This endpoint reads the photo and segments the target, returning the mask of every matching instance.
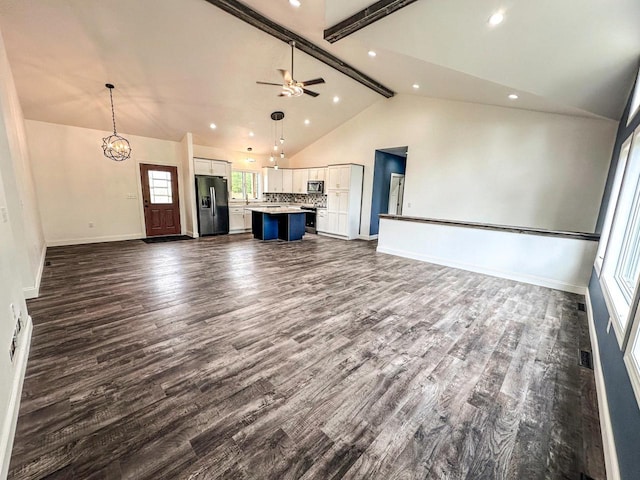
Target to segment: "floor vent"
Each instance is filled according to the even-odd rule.
[[[584,473],[581,473],[580,476],[580,480],[594,480],[594,478]]]
[[[592,355],[590,351],[580,350],[580,365],[586,368],[593,369]],[[585,477],[588,478],[590,477]]]
[[[45,261],[44,264],[44,266],[51,266],[52,264],[52,262],[50,261]]]
[[[578,310],[583,312],[587,310],[586,309],[585,303],[579,302],[578,303]]]

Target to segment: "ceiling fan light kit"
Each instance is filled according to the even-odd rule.
[[[318,97],[319,93],[306,89],[307,86],[316,85],[325,83],[324,78],[317,78],[302,82],[295,81],[294,75],[294,59],[295,41],[290,41],[291,51],[291,70],[289,71],[280,69],[278,70],[281,74],[283,78],[283,83],[279,84],[271,82],[265,82],[257,81],[256,84],[278,86],[282,89],[278,96],[281,97],[299,97],[306,94],[312,97]]]

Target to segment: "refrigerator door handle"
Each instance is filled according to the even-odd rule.
[[[216,213],[215,212],[217,207],[216,202],[215,188],[214,187],[210,187],[210,193],[212,201],[211,205],[212,215],[213,216],[215,216]]]

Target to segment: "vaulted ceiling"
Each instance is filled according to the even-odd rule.
[[[289,69],[289,46],[202,0],[0,0],[0,24],[26,119],[108,130],[112,127],[106,82],[115,83],[114,99],[119,132],[179,141],[186,132],[193,132],[196,143],[240,151],[251,145],[256,153],[268,153],[274,138],[270,112],[284,110],[288,155],[297,152],[375,102],[389,101],[366,87],[297,50],[295,77],[301,80],[322,76],[327,84],[314,86],[320,97],[278,98],[278,87],[256,85],[255,80],[280,82],[278,68]],[[558,113],[619,119],[636,71],[640,52],[640,3],[636,0],[576,0],[523,2],[486,0],[420,0],[331,45],[323,39],[323,30],[371,4],[374,0],[302,0],[299,8],[292,7],[287,0],[243,0],[246,5],[309,40],[398,93],[435,97]],[[505,22],[492,28],[486,20],[499,9],[504,13]],[[508,100],[509,93],[518,93],[518,100]],[[371,49],[378,54],[373,58],[366,53]]]

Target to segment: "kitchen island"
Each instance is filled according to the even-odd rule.
[[[262,240],[273,240],[277,239],[289,241],[301,240],[305,232],[305,226],[306,212],[294,207],[256,207],[250,209],[252,212],[252,231],[254,238]]]

